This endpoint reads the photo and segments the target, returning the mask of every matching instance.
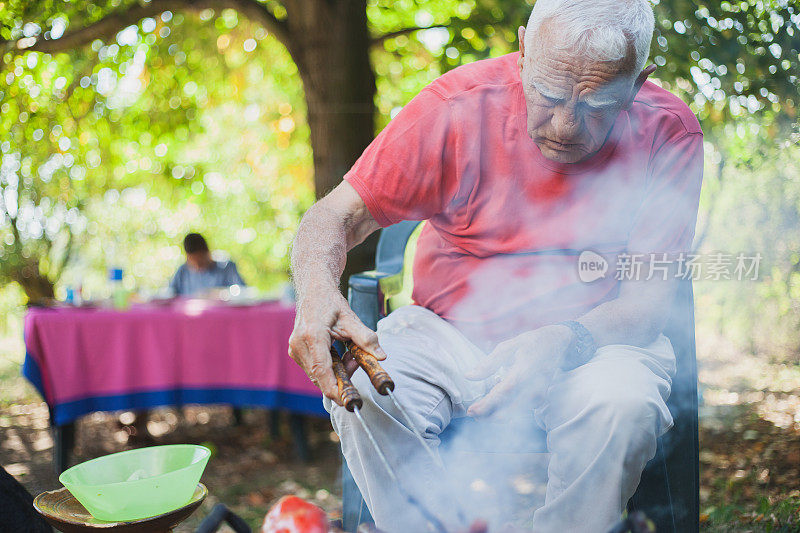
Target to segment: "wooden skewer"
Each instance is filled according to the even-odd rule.
[[[395,384],[389,375],[381,366],[375,356],[350,341],[344,343],[356,361],[366,372],[373,386],[381,395],[385,395],[394,390]]]
[[[347,373],[341,358],[333,347],[330,348],[331,354],[333,371],[337,381],[338,393],[343,405],[348,411],[353,412],[355,408],[362,408],[363,402],[358,391],[351,381]]]

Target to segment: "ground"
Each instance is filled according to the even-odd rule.
[[[767,355],[742,353],[719,337],[698,330],[698,354],[699,378],[703,401],[700,414],[701,519],[705,530],[717,532],[800,532],[800,365],[772,360]]]
[[[698,348],[703,406],[701,410],[701,519],[704,532],[800,532],[800,366],[771,361],[763,355],[743,354],[715,335],[698,335]],[[278,438],[272,438],[265,411],[247,410],[243,426],[234,426],[231,411],[226,407],[190,407],[181,409],[160,409],[153,412],[148,427],[159,444],[183,442],[207,444],[214,452],[202,480],[209,488],[211,494],[199,511],[175,531],[190,532],[218,501],[224,503],[257,527],[271,503],[284,494],[294,493],[312,500],[333,515],[340,513],[341,503],[337,477],[339,465],[338,445],[326,419],[309,420],[313,460],[304,464],[297,459],[286,427]],[[52,442],[48,430],[47,408],[30,385],[19,376],[21,345],[13,338],[0,345],[0,463],[34,494],[60,486],[51,466]],[[94,413],[79,422],[76,452],[78,461],[137,446],[129,436],[130,413]]]

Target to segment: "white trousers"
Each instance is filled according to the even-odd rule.
[[[476,438],[474,432],[468,437],[481,447],[505,447],[513,441],[524,443],[535,432],[546,431],[548,456],[543,505],[526,511],[533,514],[532,531],[549,533],[578,532],[603,533],[619,520],[627,502],[636,490],[644,466],[655,454],[658,437],[672,426],[672,418],[666,404],[675,370],[675,356],[668,339],[662,335],[646,349],[621,344],[601,347],[589,363],[569,372],[557,372],[542,404],[534,407],[529,419],[487,422],[487,430]],[[473,382],[462,376],[486,355],[456,329],[428,309],[416,306],[402,307],[378,323],[378,340],[388,356],[382,365],[396,382],[395,393],[430,446],[438,452],[440,434],[454,418],[465,416],[467,408],[489,390],[494,381]],[[452,524],[481,517],[497,528],[512,518],[503,503],[514,501],[514,495],[503,492],[510,478],[531,473],[523,454],[498,454],[487,461],[442,457],[449,468],[444,469],[426,454],[388,398],[375,393],[364,371],[358,369],[352,380],[364,399],[363,416],[405,488]],[[376,455],[355,415],[327,400],[325,404],[342,445],[343,455],[379,528],[389,533],[420,533],[428,530],[420,513],[407,504]]]

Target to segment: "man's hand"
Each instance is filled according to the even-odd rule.
[[[488,357],[465,376],[469,379],[476,380],[485,379],[495,374],[501,367],[505,369],[500,380],[485,397],[474,403],[468,410],[467,415],[475,417],[486,416],[500,409],[513,408],[531,410],[542,401],[560,360],[573,340],[573,334],[569,328],[559,325],[550,325],[531,331],[499,344]]]
[[[341,405],[335,376],[332,371],[330,347],[334,339],[345,341],[350,339],[357,345],[372,353],[380,360],[386,359],[386,355],[380,347],[376,333],[364,325],[356,316],[338,290],[334,289],[325,291],[314,291],[307,295],[298,306],[294,329],[289,340],[289,355],[306,373],[328,398]],[[344,364],[351,375],[357,368],[357,363],[351,358],[347,358]]]
[[[385,355],[378,344],[377,335],[358,319],[337,288],[345,264],[347,251],[362,241],[379,226],[354,188],[344,180],[339,186],[309,209],[301,221],[292,251],[292,271],[298,299],[295,327],[289,341],[289,355],[322,391],[325,396],[341,405],[332,366],[330,348],[333,339],[351,340],[380,359],[385,359]],[[349,357],[343,362],[351,374],[357,367]]]

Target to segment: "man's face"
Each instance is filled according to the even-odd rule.
[[[211,264],[211,256],[209,251],[196,251],[198,252],[186,253],[186,262],[192,269],[197,270],[206,270]]]
[[[633,52],[629,53],[627,58],[617,61],[595,61],[564,49],[558,41],[557,21],[550,19],[542,24],[534,37],[532,50],[524,50],[524,29],[520,28],[520,70],[527,111],[527,128],[528,134],[546,158],[559,163],[574,163],[586,159],[598,151],[605,141],[621,109],[626,105],[633,87]]]

